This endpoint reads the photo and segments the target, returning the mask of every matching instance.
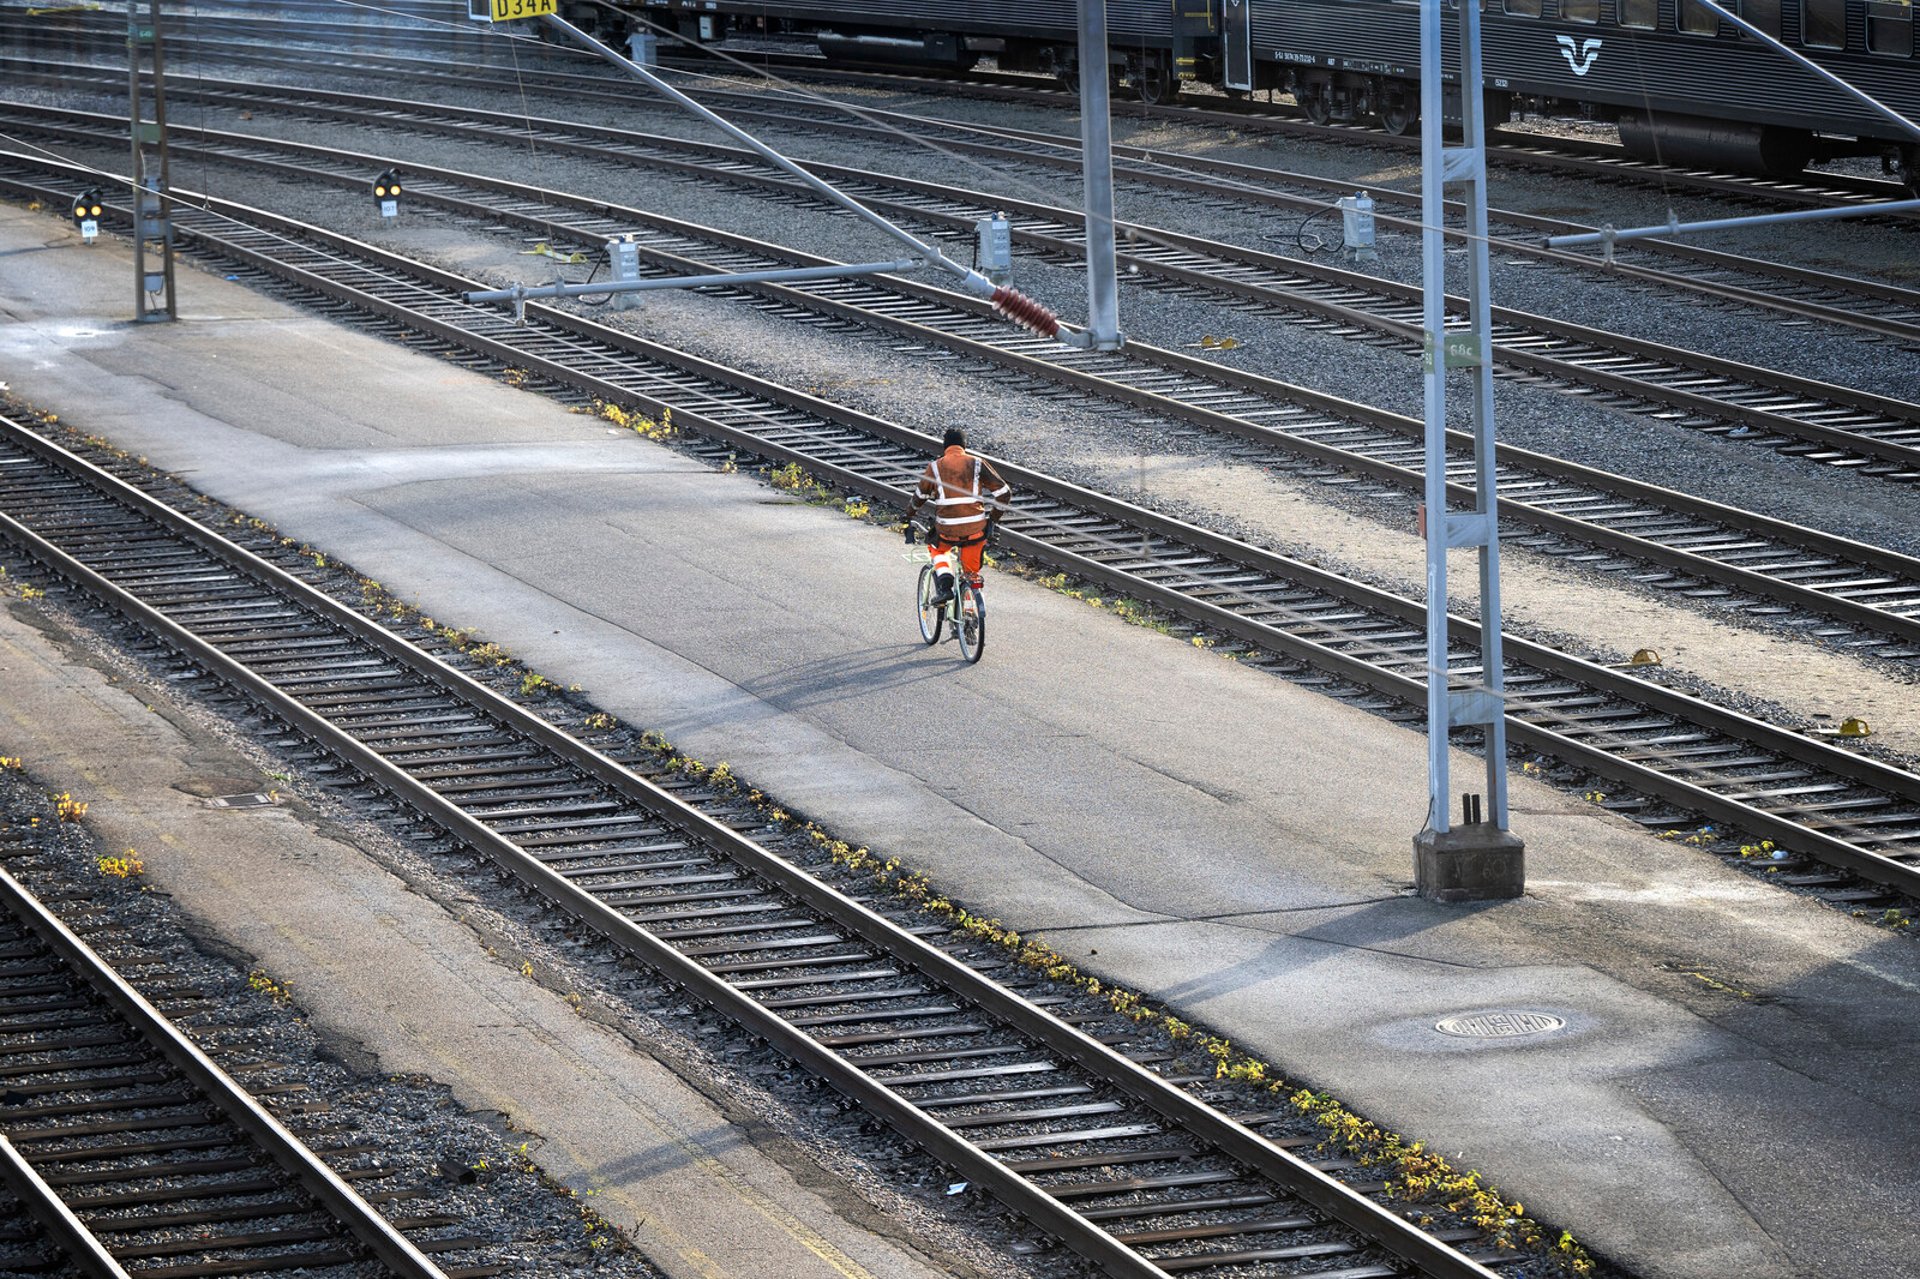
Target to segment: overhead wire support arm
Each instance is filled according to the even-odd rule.
[[[468,302],[510,301],[515,305],[517,314],[526,301],[555,297],[567,298],[661,290],[769,282],[780,283],[843,278],[917,270],[926,264],[922,257],[881,262],[801,268],[772,268],[754,271],[713,273],[623,281],[535,286],[516,285],[498,289],[470,291],[464,295]]]
[[[1090,345],[1090,335],[1063,323],[1043,305],[946,256],[939,247],[912,234],[710,110],[654,73],[557,15],[545,14],[539,19],[551,29],[638,80],[749,149],[769,163],[887,235],[904,244],[927,263],[955,277],[966,292],[989,300],[996,311],[1035,333],[1081,348]]]
[[[1749,227],[1761,225],[1837,219],[1895,213],[1920,212],[1920,200],[1905,200],[1718,219],[1684,222],[1675,219],[1663,224],[1621,229],[1607,227],[1602,230],[1547,237],[1546,244],[1553,249],[1599,244],[1609,251],[1618,242],[1695,232]]]

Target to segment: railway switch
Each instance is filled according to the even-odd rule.
[[[1355,195],[1342,197],[1337,202],[1342,214],[1343,224],[1343,248],[1358,261],[1376,261],[1375,239],[1374,203],[1366,191],[1361,191]]]
[[[991,216],[976,221],[977,242],[976,255],[976,268],[997,286],[1004,286],[1010,283],[1012,276],[1010,221],[1003,212],[997,212]]]
[[[74,201],[72,214],[75,225],[82,235],[83,243],[91,244],[96,241],[103,209],[100,193],[97,189],[89,189],[78,196]]]
[[[393,219],[398,215],[398,199],[402,189],[397,169],[389,168],[376,177],[371,184],[371,193],[377,204],[382,218]]]
[[[627,233],[608,240],[606,245],[613,282],[618,283],[631,283],[640,279],[639,247],[633,233]],[[638,307],[641,299],[636,291],[613,293],[613,303],[616,309],[628,309]]]

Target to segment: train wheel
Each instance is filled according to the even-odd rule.
[[[1076,94],[1080,91],[1080,79],[1077,67],[1063,67],[1055,72],[1056,81],[1064,91]]]
[[[1325,92],[1311,88],[1299,97],[1299,103],[1309,120],[1316,125],[1328,125],[1331,120],[1331,104]]]
[[[1380,112],[1380,123],[1383,131],[1394,136],[1405,136],[1415,128],[1419,118],[1417,105],[1401,97],[1394,97]]]
[[[1135,90],[1143,102],[1156,105],[1171,102],[1179,96],[1180,81],[1163,66],[1153,64],[1143,68],[1135,78]]]

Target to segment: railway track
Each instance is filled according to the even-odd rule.
[[[1492,164],[1576,173],[1612,182],[1626,182],[1793,205],[1823,207],[1898,199],[1910,194],[1899,183],[1821,174],[1776,178],[1667,166],[1636,159],[1616,144],[1548,138],[1519,131],[1497,131],[1489,138],[1488,159]],[[1038,77],[989,73],[943,74],[933,69],[855,68],[833,64],[818,55],[754,49],[730,55],[754,66],[813,81],[948,96],[954,95],[1075,110],[1078,96]],[[1129,116],[1165,119],[1219,128],[1249,129],[1325,142],[1364,145],[1407,152],[1418,150],[1418,138],[1391,135],[1374,127],[1343,124],[1315,125],[1289,107],[1208,93],[1165,103],[1130,101],[1115,106]],[[357,21],[292,20],[248,15],[216,19],[225,28],[271,32],[270,40],[362,41],[372,29],[390,43],[443,51],[451,42],[470,46],[489,37],[481,33],[454,31],[444,24],[410,28],[391,21],[376,2],[363,9],[335,4],[332,13],[365,15]],[[83,30],[92,23],[75,15],[52,15],[55,29]],[[390,12],[433,22],[432,10],[403,5]],[[712,62],[712,53],[704,50],[694,61]]]
[[[1583,258],[1579,263],[1680,294],[1700,295],[1824,323],[1852,328],[1920,346],[1920,291],[1737,255],[1677,241],[1657,239],[1635,243],[1648,255],[1672,264],[1658,267]],[[754,120],[782,128],[817,127],[839,136],[900,143],[902,129],[949,150],[1078,175],[1082,164],[1077,137],[859,107],[859,116],[882,124],[861,124],[845,110],[781,90],[768,93],[689,87],[688,93],[737,121]],[[1333,199],[1353,193],[1355,183],[1174,151],[1121,144],[1114,147],[1117,177],[1142,187],[1175,191],[1208,199],[1305,214],[1329,212]],[[1543,237],[1596,231],[1594,226],[1499,209],[1490,210],[1498,253],[1552,265],[1569,266],[1573,255],[1544,247]],[[1420,193],[1370,185],[1367,189],[1389,231],[1414,232],[1421,216]],[[530,82],[577,97],[615,103],[616,91],[583,75],[530,71]],[[435,82],[478,89],[485,83],[442,61],[434,71]]]
[[[1617,570],[1659,589],[1765,615],[1889,660],[1920,658],[1920,560],[1503,445],[1496,474],[1507,524],[1534,529],[1526,544],[1547,553]],[[1258,446],[1249,456],[1264,463],[1287,456],[1298,473],[1345,486],[1357,475],[1387,492],[1423,492],[1423,423],[1143,344],[1118,353],[1088,353],[1035,342],[969,298],[904,279],[838,280],[728,291],[743,300],[846,321],[934,348],[985,359],[1022,376],[1037,376],[1100,401],[1115,402]],[[479,234],[505,223],[553,241],[569,236],[588,251],[614,235],[638,234],[642,257],[663,274],[829,265],[826,260],[654,214],[500,179],[412,165],[407,167],[411,196],[469,218]],[[393,158],[204,130],[176,148],[181,157],[242,163],[303,182],[322,178],[354,192]],[[0,107],[4,127],[72,143],[115,143],[125,119],[66,110]],[[1449,463],[1470,467],[1470,442],[1461,439]],[[48,125],[49,120],[82,122],[91,128]]]
[[[1667,264],[1655,268],[1619,258],[1603,266],[1608,273],[1685,295],[1704,296],[1820,323],[1850,327],[1920,348],[1920,291],[1718,251],[1675,240],[1656,239],[1623,245],[1624,256],[1647,255]],[[864,125],[846,111],[784,90],[761,93],[688,85],[687,92],[738,121],[758,120],[780,128],[818,127],[840,138],[860,137],[897,144],[901,129],[953,151],[1075,174],[1080,168],[1078,138],[860,106],[858,118],[885,122]],[[1126,182],[1263,208],[1308,214],[1327,212],[1331,199],[1351,193],[1352,183],[1204,156],[1120,144],[1114,148],[1118,174]],[[354,52],[330,63],[355,73],[376,69],[443,87],[485,92],[498,88],[493,66],[477,63]],[[1577,260],[1571,254],[1543,247],[1543,237],[1595,231],[1586,224],[1497,209],[1490,210],[1500,253],[1563,267]],[[599,75],[521,67],[516,74],[528,84],[578,100],[624,107],[634,103],[632,85]],[[183,52],[232,64],[311,72],[313,60],[263,51],[242,41],[185,37]],[[1374,186],[1368,188],[1385,222],[1398,217],[1415,226],[1420,215],[1420,194]],[[97,71],[83,64],[48,64],[18,59],[0,61],[19,73],[56,82]],[[0,26],[11,39],[34,34]],[[1577,259],[1601,268],[1599,259]]]
[[[1259,1131],[1292,1112],[1228,1115],[1181,1088],[1205,1081],[1154,1070],[1168,1059],[1081,1031],[1036,978],[1004,983],[916,931],[888,922],[707,815],[252,554],[13,423],[0,422],[0,536],[128,615],[202,671],[219,678],[694,997],[770,1044],[1109,1274],[1144,1279],[1280,1261],[1339,1262],[1342,1275],[1488,1279],[1492,1272],[1450,1245],[1478,1240],[1477,1229],[1424,1231],[1362,1192],[1367,1176],[1306,1154],[1315,1137],[1264,1138]]]
[[[1920,478],[1920,405],[1805,379],[1553,319],[1496,308],[1493,318],[1496,369],[1508,375],[1544,381],[1600,402],[1794,457],[1904,484]],[[734,184],[812,203],[816,197],[743,150],[598,126],[329,91],[248,85],[225,90],[173,90],[174,99],[222,104],[242,111],[278,111],[524,147],[530,144],[601,161],[635,162],[702,182]],[[1419,288],[1161,229],[1122,223],[1121,263],[1147,281],[1217,296],[1227,305],[1270,307],[1328,329],[1415,354],[1423,347]],[[1084,256],[1080,215],[1075,211],[833,165],[811,167],[881,213],[969,236],[977,219],[999,209],[1011,215],[1014,239],[1056,259],[1078,261]]]
[[[550,383],[657,413],[671,406],[677,423],[713,441],[716,458],[735,451],[802,467],[845,490],[897,504],[934,444],[903,428],[538,305],[529,305],[527,325],[459,299],[477,283],[297,222],[195,195],[179,221],[181,235],[252,277],[288,283],[329,314],[371,317],[378,330],[442,353],[451,349],[521,369]],[[1828,741],[1781,729],[1616,670],[1509,637],[1508,740],[1633,790],[1607,805],[1654,827],[1684,825],[1694,813],[1806,857],[1775,866],[1785,880],[1835,895],[1920,892],[1920,778]],[[1265,663],[1318,684],[1332,677],[1363,691],[1364,704],[1412,717],[1424,706],[1423,608],[1418,604],[1025,468],[1001,464],[1020,496],[1003,535],[1020,553],[1261,651]],[[47,197],[73,174],[53,161],[4,156],[0,187]],[[1456,670],[1469,681],[1477,627],[1453,618]],[[1850,887],[1841,870],[1879,887]]]
[[[417,1245],[374,1210],[348,1182],[212,1061],[49,908],[0,868],[0,1177],[39,1227],[41,1248],[54,1247],[76,1274],[159,1279],[275,1274],[294,1268],[317,1276],[383,1273],[406,1279],[473,1279],[499,1272],[497,1265],[443,1271],[427,1253],[456,1253],[472,1243],[440,1232]],[[0,857],[17,855],[7,834],[0,832]],[[411,1225],[416,1232],[443,1224],[424,1216]],[[334,1156],[352,1158],[356,1149],[335,1148]]]

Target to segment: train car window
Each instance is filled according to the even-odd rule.
[[[1911,57],[1913,52],[1913,33],[1912,6],[1909,0],[1869,0],[1867,7],[1867,46],[1870,53],[1890,56]]]
[[[1684,33],[1710,36],[1718,34],[1719,16],[1716,10],[1695,0],[1681,0],[1679,15],[1679,29]]]
[[[1599,19],[1599,0],[1561,0],[1561,17],[1568,22],[1587,24],[1596,24]]]
[[[1509,15],[1539,18],[1542,14],[1542,0],[1505,0],[1505,12]]]
[[[1657,0],[1619,0],[1619,24],[1624,27],[1651,30],[1657,28],[1658,6]]]
[[[1845,25],[1845,0],[1803,0],[1803,38],[1806,45],[1817,48],[1842,49],[1846,48]]]
[[[1781,31],[1781,0],[1738,0],[1736,11],[1745,19],[1769,35],[1779,38]]]

